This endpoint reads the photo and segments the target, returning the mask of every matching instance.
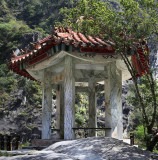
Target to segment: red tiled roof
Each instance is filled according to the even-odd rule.
[[[26,62],[28,62],[32,60],[34,58],[38,56],[39,56],[45,52],[46,52],[54,46],[62,43],[68,46],[71,45],[76,48],[85,49],[87,52],[87,50],[95,48],[96,51],[100,50],[99,54],[100,53],[105,53],[114,54],[115,52],[114,47],[97,37],[93,37],[89,36],[87,37],[81,33],[79,33],[75,32],[70,29],[62,28],[55,28],[54,33],[43,39],[35,43],[31,43],[31,44],[33,47],[34,48],[30,51],[25,51],[22,55],[16,56],[14,52],[13,54],[10,62],[8,65],[9,69],[13,70],[13,71],[30,79],[35,79],[25,70],[27,69],[20,69],[20,65]]]
[[[97,37],[87,36],[87,37],[81,33],[79,33],[75,32],[70,29],[62,28],[55,28],[53,34],[52,34],[45,38],[35,43],[31,43],[31,45],[33,48],[31,51],[27,49],[24,51],[23,55],[18,56],[17,57],[13,51],[13,54],[10,62],[8,65],[9,69],[10,69],[17,73],[30,79],[35,80],[26,70],[24,66],[26,62],[27,63],[32,64],[38,61],[43,60],[46,58],[47,54],[44,54],[53,47],[60,44],[64,44],[67,46],[72,46],[75,48],[79,48],[81,52],[88,52],[97,54],[115,54],[114,43],[111,41],[103,41],[101,38]]]

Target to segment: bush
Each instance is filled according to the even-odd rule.
[[[20,145],[20,149],[24,148],[22,147],[26,147],[30,146],[30,142],[26,142],[26,143]]]
[[[75,122],[76,122],[77,127],[80,127],[84,125],[85,123],[85,121],[84,116],[78,113],[79,114],[76,114]]]
[[[145,126],[141,125],[135,128],[137,129],[134,131],[135,139],[135,144],[136,144],[141,148],[146,149],[146,145],[145,136],[146,136],[144,132],[144,127]]]
[[[140,140],[144,140],[145,138],[144,130],[144,126],[143,125],[139,125],[141,126],[136,127],[136,131],[134,133],[136,138]]]

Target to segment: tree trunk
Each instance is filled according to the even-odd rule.
[[[146,150],[153,152],[153,150],[155,146],[158,142],[158,135],[156,135],[151,139],[153,140],[147,140],[146,145],[147,149]]]

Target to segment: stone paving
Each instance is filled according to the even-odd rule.
[[[158,160],[158,155],[147,151],[142,150],[136,147],[135,147],[123,142],[123,141],[112,138],[104,137],[90,137],[92,138],[81,139],[69,141],[64,141],[56,143],[41,151],[26,151],[26,154],[24,155],[9,157],[0,157],[0,160]]]

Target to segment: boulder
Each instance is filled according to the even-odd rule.
[[[123,141],[108,137],[91,137],[89,138],[58,142],[41,151],[34,151],[27,153],[28,155],[10,157],[4,158],[6,157],[0,157],[0,160],[29,160],[33,159],[40,160],[63,160],[61,159],[68,160],[119,160],[141,160],[158,159],[158,155],[138,148],[130,145],[124,142]]]

